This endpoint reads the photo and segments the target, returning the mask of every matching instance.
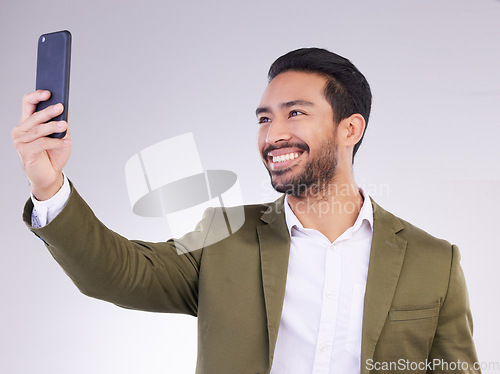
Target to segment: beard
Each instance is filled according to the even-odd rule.
[[[308,160],[301,173],[293,175],[293,169],[296,165],[291,168],[276,170],[272,170],[266,165],[271,181],[272,186],[276,191],[297,197],[314,196],[322,196],[327,194],[326,188],[333,179],[337,168],[338,162],[337,147],[333,139],[327,139],[320,145],[319,153]],[[293,145],[305,150],[310,154],[309,147],[304,144],[295,144]],[[264,153],[266,154],[271,150],[269,149]],[[287,179],[286,174],[291,174]],[[285,144],[281,148],[289,145]]]

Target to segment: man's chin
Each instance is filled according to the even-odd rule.
[[[293,196],[298,197],[302,196],[307,191],[307,186],[296,182],[292,180],[281,181],[277,181],[273,178],[271,181],[272,187],[278,192]]]

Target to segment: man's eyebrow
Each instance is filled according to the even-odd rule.
[[[304,100],[292,100],[294,101],[285,102],[281,104],[280,103],[280,108],[287,108],[292,107],[297,105],[306,106],[313,106],[315,105],[311,102]],[[271,112],[271,111],[270,107],[258,107],[256,110],[256,114],[257,116],[262,113],[267,113]]]
[[[258,107],[255,112],[256,116],[257,116],[262,113],[269,113],[271,111],[269,107]]]
[[[282,108],[287,108],[298,105],[305,106],[313,106],[315,105],[311,102],[304,100],[293,100],[295,101],[291,101],[283,103],[279,106]]]

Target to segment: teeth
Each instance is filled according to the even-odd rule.
[[[299,153],[295,152],[296,153],[291,153],[278,156],[273,156],[272,162],[277,163],[295,159],[299,157]]]

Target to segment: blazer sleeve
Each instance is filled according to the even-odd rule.
[[[25,223],[34,234],[43,240],[50,253],[76,285],[80,291],[86,295],[111,302],[126,308],[158,312],[184,313],[197,316],[198,292],[198,279],[202,250],[214,215],[213,210],[207,210],[202,220],[193,232],[186,235],[182,239],[158,243],[129,240],[112,231],[98,220],[90,208],[74,188],[64,209],[44,228],[32,228],[31,223],[32,203],[29,199],[25,206],[23,217]]]
[[[464,275],[460,265],[460,255],[457,246],[453,245],[452,250],[451,266],[448,289],[440,311],[437,328],[429,356],[429,362],[432,362],[432,368],[435,369],[427,372],[432,373],[480,373],[479,365],[473,340],[473,325]]]

